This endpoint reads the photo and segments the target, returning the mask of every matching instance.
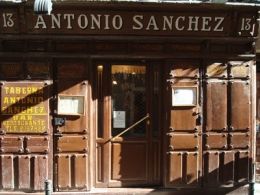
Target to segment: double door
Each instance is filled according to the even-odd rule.
[[[200,61],[177,60],[168,64],[167,74],[166,97],[167,102],[166,109],[166,124],[165,129],[166,143],[165,147],[166,153],[165,174],[165,186],[170,187],[198,187],[202,186],[211,187],[240,185],[249,181],[250,176],[249,171],[251,167],[250,162],[251,136],[252,138],[251,114],[252,104],[250,83],[251,67],[252,62],[238,61],[225,61],[219,62],[209,61],[205,61],[203,67]]]

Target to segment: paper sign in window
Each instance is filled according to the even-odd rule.
[[[125,128],[126,124],[125,126],[125,111],[113,111],[113,128]]]
[[[195,87],[176,87],[172,89],[172,106],[195,106],[197,103],[197,88]]]
[[[63,96],[59,96],[58,103],[58,114],[71,115],[83,115],[84,113],[84,96],[73,96],[61,95]]]

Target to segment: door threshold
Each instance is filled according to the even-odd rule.
[[[135,188],[94,188],[90,191],[82,191],[52,192],[51,195],[92,195],[90,194],[97,195],[209,195],[207,194],[214,195],[223,195],[221,194],[230,195],[247,195],[249,191],[248,185],[244,185],[242,186],[225,188],[227,187],[205,188],[179,188],[171,189],[156,187],[158,188],[139,188],[141,187]],[[45,193],[44,192],[30,193],[22,192],[0,191],[0,195],[27,195],[25,194],[34,195],[45,195]],[[256,189],[257,194],[260,190]]]

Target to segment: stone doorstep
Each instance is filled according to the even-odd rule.
[[[167,189],[145,188],[95,188],[88,192],[84,191],[84,192],[77,191],[79,192],[54,192],[50,194],[53,195],[92,195],[90,194],[97,195],[158,195],[211,195],[248,195],[248,185],[247,185],[237,188],[220,188],[204,189],[204,190],[192,188],[188,189]],[[16,192],[1,192],[0,190],[0,195],[45,195],[45,193],[43,192],[34,193]],[[255,195],[260,193],[260,184],[256,184],[255,191]]]

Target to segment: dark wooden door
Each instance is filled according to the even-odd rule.
[[[137,186],[158,185],[160,182],[160,137],[159,132],[160,124],[159,120],[160,116],[159,89],[159,68],[155,65],[150,66],[138,64],[124,64],[126,65],[111,64],[104,66],[98,65],[99,71],[102,69],[103,73],[98,72],[98,76],[103,76],[103,94],[100,96],[99,103],[100,108],[99,121],[97,145],[97,180],[105,186],[111,187],[132,186]],[[123,132],[122,136],[116,136]]]
[[[53,122],[54,128],[54,187],[56,191],[85,190],[89,189],[89,127],[90,116],[88,103],[89,99],[89,82],[87,79],[87,70],[88,66],[84,62],[66,61],[57,61],[55,85],[55,96],[54,109],[55,113]]]
[[[165,146],[166,156],[165,186],[170,187],[179,187],[202,186],[208,187],[227,186],[233,186],[240,185],[249,181],[250,176],[249,171],[251,167],[250,154],[250,141],[252,134],[251,104],[250,73],[250,66],[251,62],[234,61],[230,62],[215,62],[209,61],[206,65],[202,66],[199,62],[193,61],[175,61],[169,65],[165,75],[167,81],[166,90],[166,116],[167,120],[165,137],[167,138]]]

